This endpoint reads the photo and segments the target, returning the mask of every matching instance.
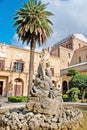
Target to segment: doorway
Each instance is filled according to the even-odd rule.
[[[14,95],[17,96],[22,96],[23,94],[23,80],[21,78],[17,78],[13,81],[15,81],[14,88]]]
[[[66,94],[67,90],[68,90],[67,85],[67,81],[63,81],[62,86],[63,94]]]
[[[3,81],[0,81],[0,96],[2,96],[3,92]]]

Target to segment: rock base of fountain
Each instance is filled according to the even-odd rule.
[[[82,125],[83,121],[83,115],[80,111],[76,109],[70,108],[63,109],[63,111],[58,118],[56,115],[54,115],[50,116],[38,113],[35,110],[35,113],[31,112],[28,112],[23,108],[19,109],[15,109],[7,111],[2,118],[1,122],[0,123],[0,130],[75,130],[80,129],[78,128]]]

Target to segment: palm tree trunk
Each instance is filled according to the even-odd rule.
[[[30,51],[30,58],[29,71],[29,75],[28,88],[28,98],[30,95],[30,91],[32,87],[33,76],[34,70],[34,54],[36,43],[36,41],[34,37],[32,41],[31,40]]]

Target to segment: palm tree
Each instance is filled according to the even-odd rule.
[[[29,81],[28,92],[28,96],[29,96],[32,85],[33,74],[34,62],[34,53],[36,45],[36,43],[40,46],[44,44],[46,41],[48,37],[50,37],[53,32],[51,26],[52,25],[53,25],[51,21],[50,21],[48,17],[54,15],[50,12],[45,10],[47,9],[46,8],[48,4],[42,4],[42,2],[40,1],[37,2],[33,0],[28,0],[28,1],[27,5],[25,2],[22,7],[23,8],[20,8],[17,12],[14,17],[15,22],[14,27],[16,27],[16,31],[18,35],[19,39],[21,39],[24,44],[25,42],[28,46],[30,43],[30,57],[29,74]]]

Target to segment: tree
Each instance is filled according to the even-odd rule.
[[[79,100],[78,96],[80,93],[80,92],[79,88],[74,88],[74,87],[70,89],[66,92],[66,95],[68,95],[69,100],[73,102],[75,102]]]
[[[50,37],[53,32],[51,27],[52,23],[48,18],[54,14],[50,13],[52,12],[46,11],[46,8],[48,4],[42,4],[42,2],[40,1],[36,2],[38,1],[34,0],[36,1],[32,0],[28,0],[28,1],[27,5],[25,2],[22,7],[23,8],[20,8],[17,12],[14,17],[14,21],[15,19],[16,21],[14,25],[14,27],[17,27],[17,29],[16,29],[19,39],[21,39],[24,44],[25,42],[28,46],[30,43],[30,57],[29,74],[29,83],[28,90],[28,94],[29,96],[32,85],[33,74],[34,66],[34,53],[36,45],[36,43],[40,46],[44,44],[46,41],[48,37]]]
[[[69,82],[69,84],[70,88],[75,87],[79,88],[81,92],[82,102],[84,101],[85,93],[85,91],[87,87],[87,75],[82,74],[78,74],[74,76],[73,76]]]
[[[67,73],[66,75],[69,76],[76,76],[74,75],[79,74],[78,70],[77,70],[74,68],[70,68]]]

